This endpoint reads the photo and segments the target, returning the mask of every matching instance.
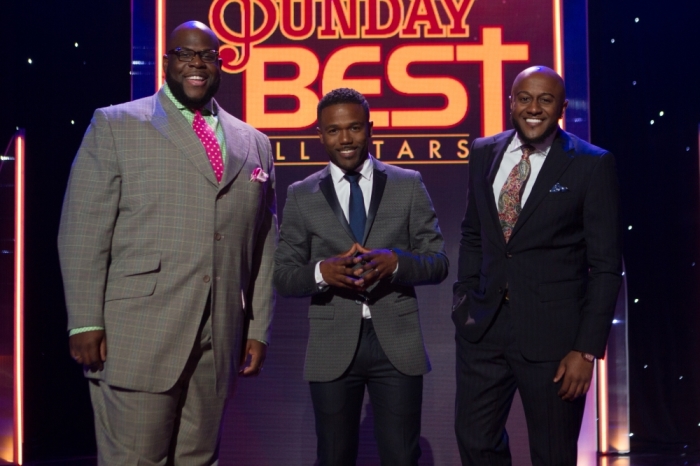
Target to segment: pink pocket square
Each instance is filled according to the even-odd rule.
[[[258,167],[253,170],[253,171],[250,177],[250,181],[253,182],[265,182],[268,180],[269,176],[267,173],[262,170],[262,168]]]

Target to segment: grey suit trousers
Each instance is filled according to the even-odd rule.
[[[90,391],[95,417],[95,424],[100,466],[161,466],[166,465],[191,466],[218,465],[219,429],[226,399],[216,395],[216,380],[211,338],[211,322],[207,308],[198,333],[198,337],[184,370],[174,387],[164,393],[153,393],[129,390],[111,386],[100,380],[90,380]]]

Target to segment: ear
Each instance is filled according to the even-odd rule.
[[[564,112],[568,106],[568,100],[564,100],[559,117],[561,119],[564,113]]]
[[[167,69],[169,61],[169,59],[168,54],[164,54],[163,59],[163,63],[162,72],[167,75]]]
[[[319,140],[322,144],[323,143],[323,139],[322,132],[320,126],[318,127],[316,127],[317,135],[319,136]]]
[[[373,121],[369,121],[368,124],[368,137],[372,137],[373,125]]]

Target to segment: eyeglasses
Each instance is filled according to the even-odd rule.
[[[218,58],[219,52],[215,50],[209,50],[195,51],[178,47],[178,48],[171,50],[167,52],[168,55],[173,54],[177,56],[180,61],[185,62],[191,62],[197,54],[203,62],[207,63],[211,63],[215,62]]]

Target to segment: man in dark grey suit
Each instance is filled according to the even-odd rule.
[[[374,413],[374,429],[382,464],[415,465],[420,455],[419,445],[423,376],[430,368],[421,331],[414,285],[442,282],[448,273],[448,261],[444,252],[444,243],[432,205],[418,172],[386,165],[368,154],[373,123],[369,119],[369,106],[362,95],[352,89],[337,89],[325,95],[318,105],[318,135],[332,162],[322,170],[289,187],[275,262],[274,285],[282,296],[311,297],[309,312],[310,331],[305,366],[305,379],[309,381],[314,409],[318,442],[317,453],[320,465],[354,465],[357,457],[359,426],[364,391],[367,386]]]
[[[515,130],[475,140],[471,148],[467,207],[462,227],[453,319],[457,329],[457,368],[456,431],[463,465],[511,465],[505,424],[515,391],[519,390],[527,421],[532,465],[576,465],[577,441],[595,360],[604,354],[621,279],[621,235],[618,216],[618,186],[613,155],[560,129],[558,123],[567,105],[563,80],[553,70],[541,66],[526,69],[515,78],[510,99],[511,117]]]
[[[222,110],[213,98],[220,81],[219,41],[203,23],[189,21],[173,30],[163,68],[167,83],[153,96],[97,110],[73,164],[64,203],[58,242],[67,305],[70,353],[86,369],[94,411],[100,465],[217,464],[219,429],[225,404],[240,369],[243,375],[258,375],[265,357],[274,300],[272,288],[272,261],[277,235],[274,172],[269,141],[264,135]],[[251,363],[242,364],[247,355]]]

